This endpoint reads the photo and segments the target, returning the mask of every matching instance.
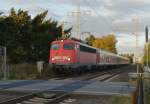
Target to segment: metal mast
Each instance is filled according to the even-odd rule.
[[[81,14],[84,15],[90,15],[91,12],[89,11],[85,11],[81,12],[80,7],[80,3],[77,8],[77,10],[70,12],[69,11],[69,15],[76,17],[75,18],[74,30],[75,32],[74,31],[74,36],[75,36],[79,39],[81,39]]]
[[[80,29],[81,25],[80,27],[81,23],[80,25],[81,18],[80,20],[81,16],[80,5],[78,5],[78,7],[76,11],[69,12],[71,13],[71,16],[75,16],[75,20],[74,29],[75,33],[74,31],[74,36],[77,36],[78,39],[81,39],[80,33]]]
[[[139,22],[139,18],[137,17],[132,19],[135,23],[135,30],[134,34],[136,38],[136,42],[135,47],[136,47],[135,58],[135,62],[137,65],[137,73],[139,73],[139,68],[138,63],[139,59],[138,61],[139,56],[138,51],[138,34],[139,36],[138,32]]]

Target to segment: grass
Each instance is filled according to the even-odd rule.
[[[150,104],[150,95],[148,96],[147,97],[147,104]]]
[[[129,96],[130,97],[126,96],[113,96],[112,99],[112,104],[132,104],[132,98]]]
[[[20,64],[12,65],[10,68],[10,79],[30,79],[31,77],[31,79],[35,77],[37,77],[35,76],[39,73],[38,72],[36,68],[36,65],[32,64],[23,63],[25,64]]]
[[[35,64],[23,63],[21,64],[10,65],[9,72],[9,78],[7,79],[33,79],[50,77],[52,75],[51,71],[48,66],[49,65],[44,65],[44,68],[40,74],[37,69],[37,65]],[[0,79],[3,79],[3,75],[1,71],[0,74]]]

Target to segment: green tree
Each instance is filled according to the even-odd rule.
[[[62,26],[57,24],[59,23],[58,22],[54,20],[50,19],[46,19],[46,18],[48,11],[46,11],[42,13],[39,14],[33,18],[28,14],[28,11],[24,11],[20,9],[17,12],[16,10],[12,8],[10,11],[10,13],[8,16],[4,16],[0,15],[0,45],[5,46],[7,46],[8,57],[9,61],[13,63],[30,62],[35,62],[41,60],[48,61],[49,56],[49,52],[50,46],[51,41],[55,40],[62,36]],[[72,30],[68,30],[67,32],[68,32]]]
[[[51,19],[46,20],[46,18],[45,20],[48,11],[46,11],[42,13],[33,18],[31,25],[32,27],[32,36],[31,40],[32,40],[30,52],[30,55],[33,56],[29,58],[31,59],[32,57],[32,60],[36,61],[41,60],[46,60],[48,61],[49,52],[50,46],[50,42],[58,38],[59,37],[61,37],[61,26],[58,26],[58,25],[57,21],[51,21]]]
[[[15,26],[14,25],[16,31],[12,32],[14,35],[13,34],[14,39],[12,40],[12,44],[13,44],[15,45],[10,48],[9,47],[7,49],[9,50],[10,49],[10,54],[7,55],[9,55],[12,62],[18,62],[27,61],[28,59],[28,50],[30,49],[31,31],[31,17],[32,16],[28,15],[28,11],[24,11],[20,9],[16,12],[13,8],[10,11],[10,13],[8,17],[6,18],[12,18],[13,21]],[[10,31],[8,31],[9,33],[7,34],[10,34]]]

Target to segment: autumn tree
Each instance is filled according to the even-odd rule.
[[[117,53],[116,46],[117,41],[115,35],[111,34],[107,35],[106,35],[99,38],[97,37],[91,36],[86,39],[90,45],[91,45],[97,48],[103,49],[110,52],[115,53]]]
[[[94,47],[102,49],[105,49],[104,45],[105,46],[104,44],[104,40],[101,38],[97,38],[93,41],[92,46]]]
[[[150,66],[150,40],[148,43],[148,55],[147,52],[147,45],[145,45],[144,50],[144,54],[142,62],[143,60],[143,64],[145,64],[146,66],[147,60],[148,57],[148,63]]]
[[[117,53],[116,46],[117,41],[115,35],[111,34],[110,35],[104,36],[103,35],[102,39],[104,43],[102,44],[104,44],[104,48],[102,48],[108,51],[113,53]]]

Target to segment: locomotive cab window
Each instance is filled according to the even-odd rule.
[[[59,50],[60,49],[60,45],[58,44],[52,44],[51,49],[52,50]]]
[[[63,46],[64,49],[67,50],[74,50],[75,48],[75,44],[69,43],[65,43]]]

